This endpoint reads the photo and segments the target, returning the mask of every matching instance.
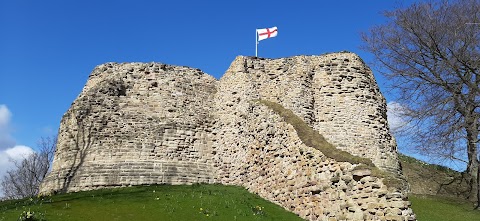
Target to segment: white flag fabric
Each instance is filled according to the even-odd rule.
[[[277,36],[278,32],[277,27],[271,27],[273,28],[257,29],[256,29],[258,36],[258,41],[260,41],[268,38],[275,37]]]

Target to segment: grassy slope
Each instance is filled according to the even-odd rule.
[[[402,167],[403,172],[411,186],[411,192],[415,194],[428,195],[438,195],[457,198],[466,198],[468,195],[468,185],[462,177],[461,173],[442,166],[429,164],[411,157],[399,154],[399,157]]]
[[[412,207],[420,221],[445,221],[450,220],[455,221],[480,220],[480,211],[472,211],[473,205],[465,200],[458,199],[466,187],[464,182],[459,181],[460,175],[447,168],[434,165],[429,165],[417,160],[402,155],[400,158],[403,166],[403,170],[413,190],[426,190],[434,191],[433,195],[411,195],[410,199],[412,203]],[[362,163],[368,168],[375,172],[372,174],[386,179],[383,180],[390,186],[395,186],[399,188],[403,183],[395,181],[397,180],[377,170],[370,161],[363,158],[353,156],[347,152],[339,150],[325,140],[322,135],[315,131],[291,111],[276,103],[263,100],[257,100],[262,104],[267,106],[283,117],[285,121],[293,126],[301,140],[307,145],[322,151],[327,157],[335,159],[338,161],[346,161],[355,164]],[[456,198],[443,198],[434,194],[440,194]],[[424,191],[420,191],[417,193],[427,193]]]
[[[247,191],[241,187],[203,184],[190,186],[186,185],[176,186],[162,185],[130,187],[126,188],[107,189],[58,195],[41,199],[0,202],[0,220],[17,220],[23,211],[33,210],[37,217],[50,221],[57,220],[123,220],[127,221],[134,220],[253,220],[302,220],[296,215]]]
[[[285,210],[278,206],[250,193],[241,187],[214,185],[175,186],[163,185],[156,185],[91,191],[58,195],[49,198],[4,202],[0,202],[0,221],[7,220],[17,220],[22,211],[35,211],[37,217],[53,220],[301,220],[298,216]],[[436,165],[429,165],[413,158],[401,155],[400,159],[403,167],[403,171],[413,191],[409,198],[412,203],[412,207],[420,221],[457,221],[480,220],[480,211],[474,211],[472,203],[461,199],[466,185],[457,179],[461,177],[459,173]],[[275,103],[263,101],[259,101],[279,114],[289,123],[293,125],[304,143],[320,150],[330,157],[342,161],[365,164],[371,168],[371,162],[353,156],[343,151],[338,151],[319,134],[306,125],[303,121],[288,110]]]
[[[320,133],[316,131],[290,110],[277,103],[264,100],[255,100],[258,102],[266,106],[278,114],[288,123],[294,127],[299,137],[305,145],[309,146],[321,151],[327,157],[340,162],[349,162],[353,164],[360,164],[355,169],[368,169],[372,172],[372,176],[383,178],[383,182],[389,187],[393,187],[399,189],[404,189],[404,182],[398,179],[392,174],[383,171],[379,169],[373,164],[371,160],[366,158],[355,156],[345,151],[338,149],[327,141]]]
[[[338,149],[331,144],[320,134],[312,128],[299,117],[290,110],[285,108],[281,105],[277,103],[264,100],[258,100],[256,101],[266,106],[278,114],[288,123],[294,127],[299,137],[305,145],[312,147],[319,150],[326,156],[335,160],[343,162],[349,162],[353,164],[363,164],[373,170],[375,167],[371,160],[353,155],[345,151]]]
[[[412,203],[412,208],[416,214],[418,220],[421,221],[480,221],[480,211],[476,210],[473,210],[473,206],[470,202],[463,200],[453,198],[449,198],[440,196],[424,195],[410,195],[409,199]]]
[[[401,162],[403,171],[410,185],[412,193],[408,198],[412,203],[412,208],[420,221],[467,221],[480,220],[480,211],[473,210],[473,204],[465,199],[465,191],[467,188],[466,184],[461,178],[461,174],[448,168],[436,165],[429,164],[401,154],[399,158]]]

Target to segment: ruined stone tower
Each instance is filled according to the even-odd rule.
[[[235,59],[223,77],[219,81],[197,69],[154,63],[106,63],[95,68],[83,90],[62,118],[53,168],[42,185],[41,192],[61,191],[66,192],[107,187],[165,183],[170,184],[214,183],[241,186],[310,220],[327,220],[331,218],[354,220],[415,220],[403,190],[386,185],[382,177],[376,177],[368,173],[358,173],[356,163],[338,161],[303,143],[294,127],[274,111],[257,101],[262,100],[276,103],[291,111],[323,136],[337,148],[370,160],[381,170],[399,177],[401,173],[398,162],[395,142],[389,132],[386,117],[386,103],[378,88],[372,73],[359,57],[352,53],[343,52],[316,56],[299,56],[277,59],[266,59],[240,56]]]

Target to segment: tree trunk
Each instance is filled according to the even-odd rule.
[[[478,167],[477,168],[477,184],[476,182],[477,188],[477,196],[475,209],[480,210],[480,166]]]
[[[469,120],[466,121],[468,125],[466,128],[467,140],[467,146],[468,160],[469,162],[467,168],[467,173],[469,174],[470,180],[469,179],[471,190],[471,199],[476,201],[476,209],[480,209],[480,190],[479,185],[480,177],[478,153],[477,144],[478,134],[479,136],[478,127],[475,118],[473,121]]]

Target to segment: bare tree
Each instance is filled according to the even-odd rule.
[[[34,196],[38,194],[40,185],[48,172],[52,163],[57,141],[57,136],[42,138],[38,143],[38,151],[21,160],[11,160],[14,164],[14,168],[10,170],[5,174],[0,183],[0,187],[6,199],[16,199]]]
[[[375,56],[379,71],[390,80],[393,92],[398,93],[398,100],[405,105],[403,116],[411,123],[407,131],[413,142],[422,152],[441,158],[462,161],[466,163],[466,173],[471,190],[468,197],[476,202],[479,209],[480,196],[479,191],[479,164],[480,74],[480,0],[456,0],[448,1],[444,0],[417,3],[405,8],[399,8],[384,13],[388,23],[374,27],[362,36],[365,43],[364,48]]]

